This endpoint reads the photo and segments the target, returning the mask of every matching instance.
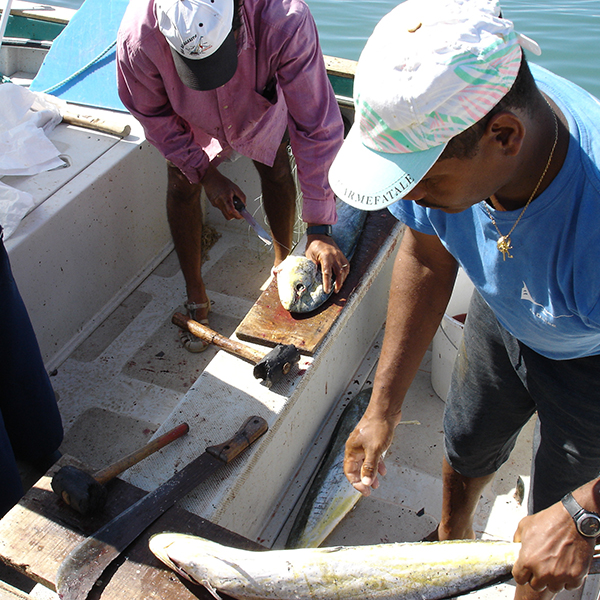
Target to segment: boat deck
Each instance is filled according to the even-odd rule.
[[[146,442],[170,416],[219,351],[212,347],[197,355],[188,354],[179,345],[177,329],[170,323],[171,313],[180,308],[184,293],[183,279],[173,251],[70,357],[52,374],[52,383],[58,395],[66,433],[61,450],[82,460],[93,468],[100,468]],[[323,545],[356,544],[419,540],[435,528],[441,505],[440,463],[442,455],[442,424],[443,403],[431,387],[431,352],[427,352],[406,401],[402,417],[407,421],[417,420],[419,424],[400,425],[395,440],[386,457],[388,472],[380,488],[368,498],[363,498]],[[229,336],[258,297],[269,276],[272,258],[268,250],[253,241],[251,233],[224,228],[209,254],[203,269],[212,303],[211,326]],[[529,426],[523,433],[510,461],[501,469],[492,486],[485,494],[476,518],[476,533],[483,538],[510,539],[518,521],[525,514],[521,484],[527,490],[531,430]],[[367,386],[372,380],[382,337],[382,330],[368,352],[357,373],[347,373],[348,382],[359,378]],[[274,518],[274,522],[265,526],[262,537],[271,535],[273,547],[281,546],[286,532],[285,520]],[[470,594],[471,598],[511,598],[511,583]],[[32,598],[54,598],[58,597],[39,584],[29,588],[20,577],[16,583]],[[315,442],[313,454],[317,454],[327,439]],[[24,470],[23,475],[33,485],[35,475]],[[308,464],[319,458],[308,452],[305,460]],[[333,422],[324,426],[321,438],[332,427]],[[290,480],[290,489],[302,483]],[[299,471],[297,479],[307,476]],[[204,411],[200,402],[196,410]]]

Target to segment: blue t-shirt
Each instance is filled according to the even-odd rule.
[[[440,210],[424,208],[411,201],[400,201],[388,207],[392,214],[416,231],[437,236],[463,268],[505,328],[520,341],[546,357],[561,360],[600,354],[600,102],[578,86],[536,65],[529,65],[539,87],[553,99],[567,117],[570,133],[568,152],[560,172],[547,189],[532,202],[511,235],[513,257],[504,260],[497,247],[498,234],[482,202],[461,213],[447,214]],[[490,207],[501,233],[507,234],[522,211],[496,211]]]

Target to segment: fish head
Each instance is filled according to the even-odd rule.
[[[276,274],[279,298],[283,307],[291,313],[306,313],[316,309],[328,298],[330,294],[325,294],[323,290],[322,274],[313,261],[303,256],[290,255],[276,268]]]
[[[210,582],[211,572],[218,572],[223,569],[224,560],[215,556],[212,546],[216,546],[211,542],[197,537],[179,533],[167,533],[154,534],[149,541],[149,547],[153,554],[169,567],[179,574],[193,583],[204,586],[215,598],[222,600]]]

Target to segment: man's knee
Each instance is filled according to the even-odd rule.
[[[293,183],[290,161],[287,149],[287,144],[281,144],[278,150],[273,166],[269,166],[253,161],[256,167],[262,182],[273,184],[280,186],[287,184]]]
[[[169,161],[167,161],[168,180],[167,189],[167,198],[168,202],[182,204],[196,202],[199,198],[201,190],[201,184],[190,183],[186,176],[183,174],[179,168]]]

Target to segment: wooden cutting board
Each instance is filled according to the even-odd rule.
[[[377,255],[385,239],[391,235],[399,235],[400,229],[399,222],[386,210],[369,213],[351,263],[351,270],[340,292],[331,296],[316,312],[304,315],[300,314],[293,315],[283,308],[279,300],[276,281],[272,280],[237,328],[235,333],[239,339],[273,347],[280,343],[293,344],[304,354],[312,356],[340,314],[348,300]]]
[[[108,483],[109,499],[102,512],[84,518],[61,501],[51,489],[51,476],[64,464],[82,465],[70,456],[64,456],[49,471],[0,522],[0,559],[36,582],[55,591],[56,575],[59,565],[74,547],[144,495],[146,492],[118,478]],[[190,600],[194,599],[215,600],[203,587],[189,583],[159,561],[148,548],[148,538],[155,533],[169,531],[199,535],[221,543],[246,549],[259,550],[264,548],[256,543],[175,506],[171,508],[140,536],[104,573],[101,585],[97,585],[89,595],[89,600]]]

